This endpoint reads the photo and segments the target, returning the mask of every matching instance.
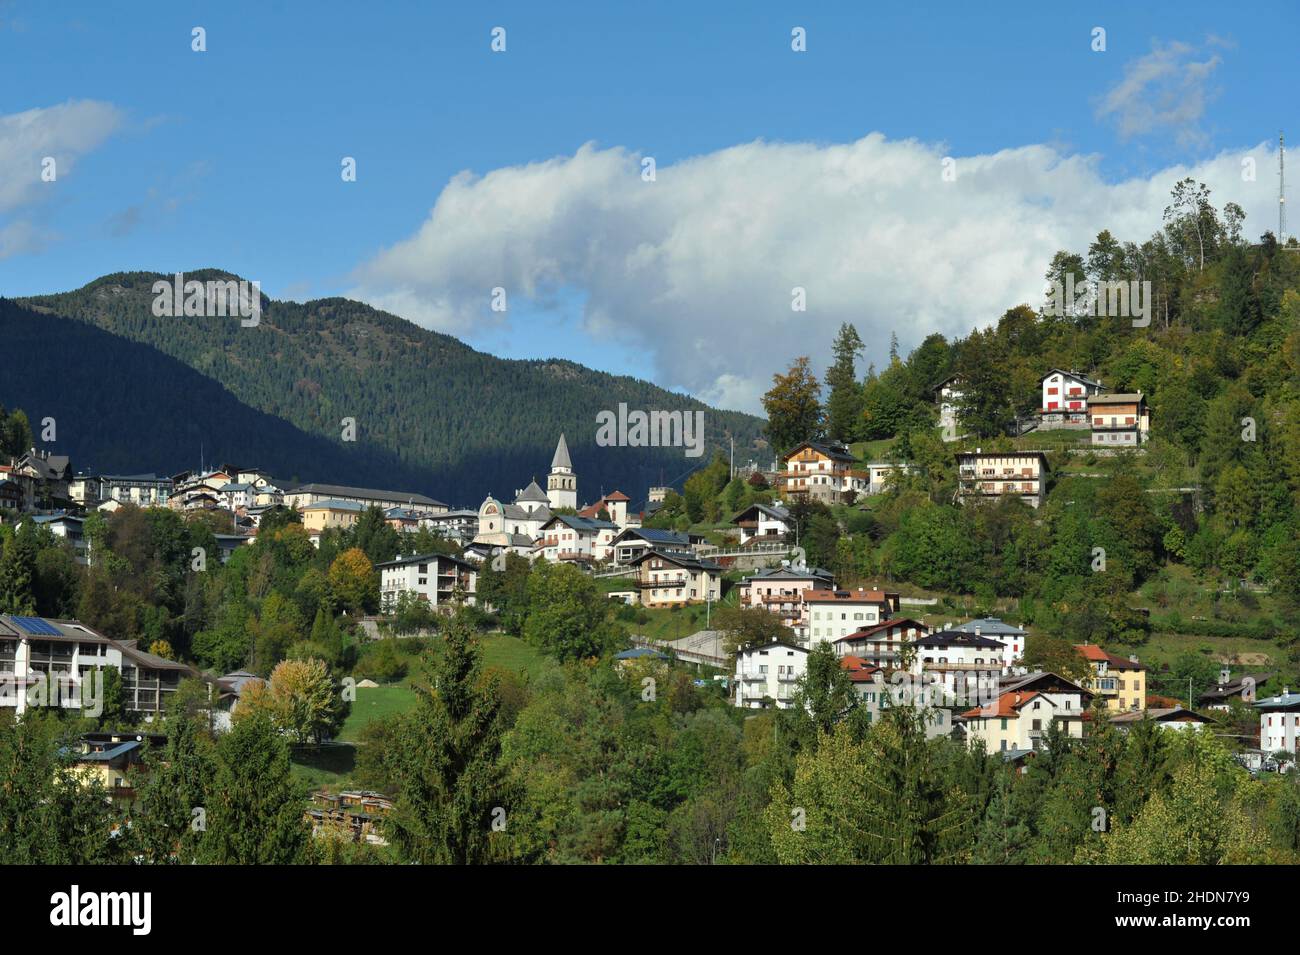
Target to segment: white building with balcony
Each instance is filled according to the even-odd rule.
[[[734,680],[735,706],[745,708],[790,708],[795,697],[798,681],[806,672],[808,651],[801,647],[777,643],[743,649],[737,653]]]
[[[382,610],[389,611],[395,607],[401,593],[411,592],[434,608],[450,608],[460,596],[466,604],[475,604],[478,570],[476,565],[451,555],[433,553],[407,557],[398,556],[395,560],[374,565],[380,573],[380,598]]]
[[[31,708],[80,709],[93,716],[103,703],[103,669],[112,667],[121,673],[123,705],[127,711],[139,713],[149,720],[162,713],[183,678],[199,676],[192,667],[139,650],[134,640],[115,641],[79,622],[14,615],[0,615],[0,707],[13,708],[19,716]]]

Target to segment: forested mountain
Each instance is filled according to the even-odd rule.
[[[753,447],[762,422],[751,415],[721,411],[633,378],[609,375],[563,360],[502,360],[361,303],[339,298],[300,303],[263,299],[260,325],[244,328],[238,318],[156,317],[152,310],[154,281],[171,277],[139,272],[107,275],[76,291],[9,302],[0,313],[0,339],[14,342],[14,366],[28,373],[0,381],[0,403],[27,408],[34,419],[54,414],[75,464],[107,471],[174,471],[198,465],[201,441],[207,461],[225,458],[305,479],[415,490],[455,504],[477,505],[485,494],[511,495],[535,476],[544,481],[558,435],[566,432],[583,499],[617,488],[640,500],[649,485],[673,480],[710,457],[685,458],[682,449],[596,447],[596,411],[618,408],[704,411],[707,447],[724,447],[733,435],[738,452]],[[186,279],[205,281],[234,278],[226,273],[205,270],[186,273]],[[356,419],[356,443],[341,441],[344,417]],[[120,365],[103,358],[129,342],[148,350],[123,349]],[[157,400],[145,401],[140,388],[157,385]],[[95,328],[111,336],[74,337]],[[80,373],[68,375],[70,360]]]

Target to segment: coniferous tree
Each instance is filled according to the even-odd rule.
[[[826,406],[827,433],[830,438],[846,442],[855,440],[859,429],[862,409],[862,392],[856,376],[856,363],[863,350],[863,344],[855,327],[846,323],[841,325],[833,346],[834,361],[826,373],[826,384],[829,391]]]
[[[187,863],[196,860],[206,826],[209,783],[214,774],[213,747],[205,727],[189,714],[176,712],[166,722],[167,743],[161,750],[147,754],[132,825],[132,834],[135,850],[145,861],[156,864]]]
[[[200,841],[199,860],[213,864],[300,864],[309,860],[310,829],[304,818],[304,794],[291,775],[289,745],[267,716],[260,714],[236,722],[230,731],[222,736],[216,748],[216,769],[207,792],[206,818],[207,830]]]
[[[415,708],[397,721],[387,771],[398,787],[396,807],[385,823],[390,840],[401,860],[426,864],[473,864],[504,860],[511,800],[499,761],[503,726],[495,678],[482,679],[479,647],[466,617],[460,613],[447,624],[440,652],[423,660],[429,685],[416,688],[419,698]]]

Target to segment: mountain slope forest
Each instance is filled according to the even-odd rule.
[[[0,312],[0,336],[18,335],[14,365],[29,372],[0,383],[0,403],[26,408],[34,419],[56,416],[68,444],[55,447],[102,471],[173,473],[199,464],[200,447],[207,462],[225,458],[307,480],[357,484],[422,492],[457,505],[477,505],[486,493],[509,496],[534,476],[544,480],[558,436],[566,432],[584,499],[619,487],[639,501],[648,486],[680,477],[698,463],[678,449],[598,448],[595,412],[626,402],[630,409],[704,410],[707,446],[720,449],[734,436],[738,452],[755,447],[762,421],[750,415],[721,411],[631,377],[612,376],[563,360],[502,360],[361,303],[339,298],[302,303],[263,300],[261,322],[244,328],[236,318],[154,317],[152,284],[169,276],[138,272],[104,276],[75,291],[8,302]],[[157,352],[157,373],[147,372],[148,354],[135,353],[136,378],[125,382],[110,362],[89,362],[50,412],[30,398],[34,378],[59,374],[70,354],[58,343],[71,333],[67,319]],[[148,428],[100,428],[86,412],[125,388],[134,389],[155,376],[170,381],[168,401],[130,413],[121,394],[116,413],[137,414],[151,422]],[[280,428],[290,446],[248,430],[258,413],[280,419],[297,437]],[[196,383],[182,388],[178,363],[227,392],[224,399]],[[203,281],[235,278],[221,271],[186,272],[186,278]],[[341,441],[344,417],[356,419],[356,443]],[[30,334],[33,314],[51,323],[46,335]],[[244,408],[229,415],[209,413],[212,402]],[[337,449],[331,453],[308,439],[322,439]]]

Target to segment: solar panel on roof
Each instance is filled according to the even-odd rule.
[[[16,625],[26,633],[32,635],[61,636],[62,632],[45,620],[37,617],[19,616],[13,616],[12,619]]]

